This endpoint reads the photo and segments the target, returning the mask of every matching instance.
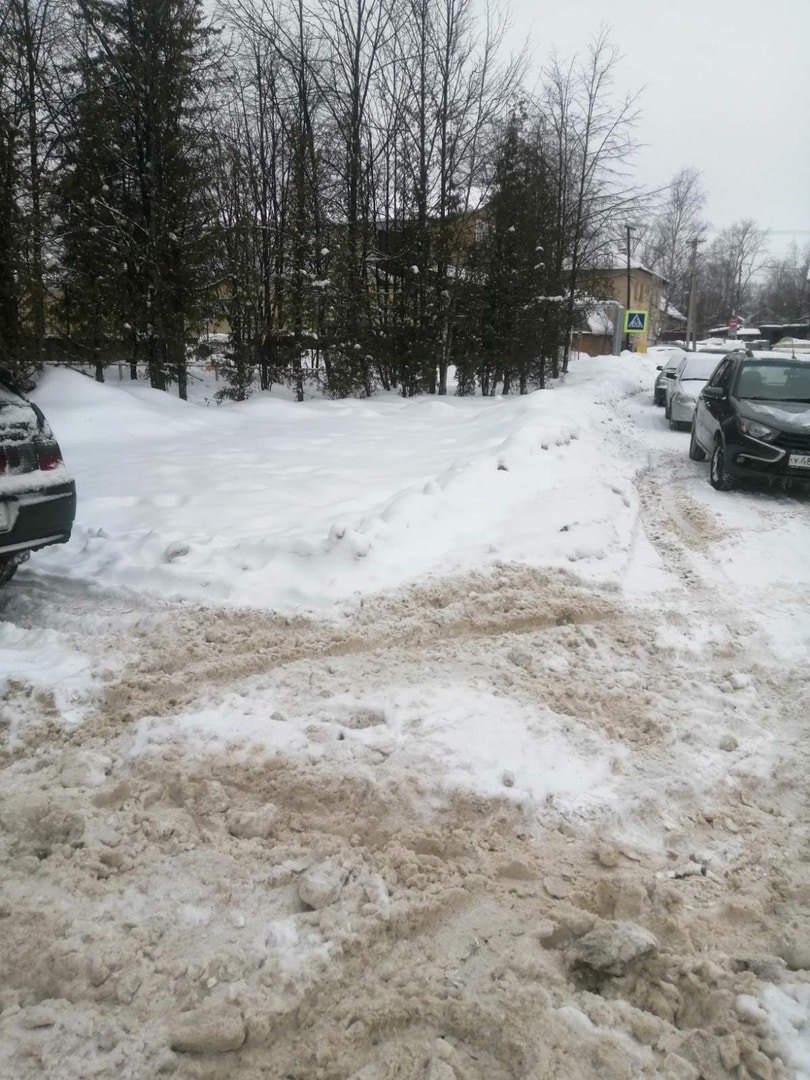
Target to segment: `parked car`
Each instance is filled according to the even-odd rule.
[[[673,430],[690,426],[699,394],[713,374],[721,359],[716,354],[697,352],[686,354],[678,366],[673,379],[669,380],[666,389],[665,416]]]
[[[655,380],[653,398],[654,405],[663,407],[666,402],[666,389],[668,381],[674,378],[678,366],[685,355],[684,350],[675,349],[666,355],[663,363],[657,367],[658,375]]]
[[[75,483],[65,467],[59,446],[44,415],[37,405],[28,399],[7,371],[0,369],[0,586],[10,580],[19,565],[29,558],[31,552],[49,545],[68,542],[77,509]]]
[[[810,361],[801,359],[780,359],[734,354],[724,359],[701,392],[693,420],[689,456],[698,462],[710,456],[710,482],[717,490],[728,490],[741,477],[758,477],[788,485],[793,482],[810,482]]]

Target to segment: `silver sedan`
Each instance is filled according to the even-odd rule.
[[[723,354],[694,352],[686,354],[678,366],[674,378],[667,380],[666,393],[665,415],[672,430],[684,429],[691,426],[699,394],[723,359]]]
[[[677,368],[686,354],[682,349],[676,348],[670,350],[659,350],[663,361],[657,368],[658,372],[654,386],[653,401],[656,406],[665,406],[666,400],[666,390],[668,382],[674,379]]]

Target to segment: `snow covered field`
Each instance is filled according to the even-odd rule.
[[[810,496],[758,491],[719,494],[651,403],[654,355],[577,360],[561,385],[525,398],[286,402],[273,395],[216,407],[204,385],[190,404],[127,382],[99,385],[71,371],[50,371],[36,393],[79,484],[79,518],[72,543],[34,556],[0,597],[0,678],[4,689],[0,837],[5,879],[0,906],[0,1054],[13,1078],[155,1077],[500,1080],[508,1077],[619,1078],[810,1077],[810,810],[807,799],[810,632]]]

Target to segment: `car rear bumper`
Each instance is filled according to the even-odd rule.
[[[13,555],[55,544],[67,542],[70,538],[76,510],[76,492],[74,480],[70,480],[59,484],[38,488],[33,488],[0,497],[0,556]]]

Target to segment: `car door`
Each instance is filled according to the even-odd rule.
[[[720,364],[707,384],[700,396],[695,416],[696,431],[697,439],[705,449],[709,449],[714,445],[715,436],[721,425],[728,408],[728,394],[734,371],[734,359],[728,356]],[[714,398],[704,393],[710,388],[722,390],[722,396]]]

